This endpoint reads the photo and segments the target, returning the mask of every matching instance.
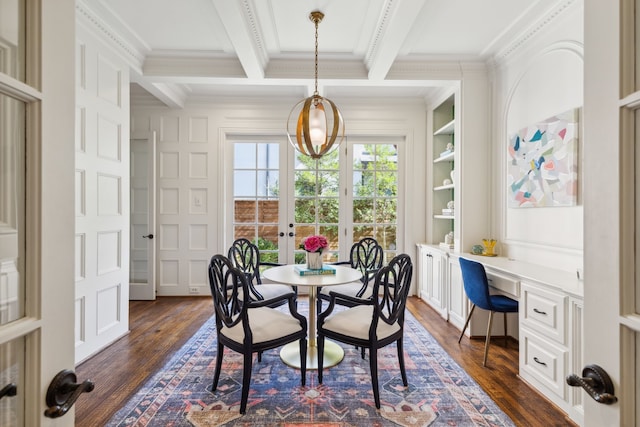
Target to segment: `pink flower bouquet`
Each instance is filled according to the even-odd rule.
[[[325,236],[319,235],[312,235],[305,238],[300,246],[300,248],[308,252],[315,252],[322,253],[324,249],[328,247],[328,242]]]

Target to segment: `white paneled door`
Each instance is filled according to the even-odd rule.
[[[130,219],[130,239],[129,300],[155,300],[156,296],[155,274],[156,232],[155,228],[156,198],[156,144],[154,131],[147,133],[134,133],[130,142],[131,161],[130,186]]]

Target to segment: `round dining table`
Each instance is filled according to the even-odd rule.
[[[316,313],[317,291],[318,287],[322,287],[343,284],[358,281],[362,276],[361,271],[345,266],[331,265],[330,267],[335,269],[335,274],[301,275],[297,269],[305,265],[285,265],[266,269],[262,274],[263,278],[279,283],[298,286],[307,286],[309,290],[308,340],[307,355],[307,369],[317,369],[316,320]],[[323,368],[337,365],[344,358],[344,351],[341,346],[331,340],[325,340],[323,364]],[[294,342],[283,346],[280,353],[281,359],[289,366],[300,368],[301,364],[299,347],[298,343]]]

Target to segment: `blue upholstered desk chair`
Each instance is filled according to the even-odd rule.
[[[491,295],[489,291],[489,285],[484,266],[480,263],[466,259],[460,257],[459,261],[461,269],[464,287],[467,296],[473,304],[465,323],[464,327],[458,341],[460,343],[468,325],[475,308],[477,306],[490,312],[486,336],[483,366],[486,366],[487,357],[490,343],[493,316],[494,312],[502,312],[504,315],[505,347],[507,342],[507,313],[518,313],[518,301],[502,295]]]

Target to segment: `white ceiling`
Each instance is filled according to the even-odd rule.
[[[562,7],[564,0],[179,0],[80,0],[78,8],[98,18],[111,33],[118,34],[118,39],[138,65],[133,67],[132,79],[140,86],[132,88],[133,95],[140,94],[143,88],[169,106],[180,107],[190,100],[202,97],[270,97],[300,99],[313,93],[314,61],[314,25],[308,18],[312,10],[321,10],[326,16],[319,26],[319,93],[333,99],[376,97],[428,98],[435,88],[446,84],[447,71],[466,63],[489,61]],[[435,63],[441,70],[440,77],[433,77],[424,69],[433,69]]]

